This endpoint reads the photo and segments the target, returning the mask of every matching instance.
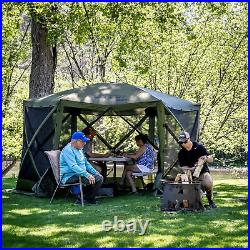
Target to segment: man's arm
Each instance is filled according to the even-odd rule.
[[[195,168],[195,165],[194,167],[182,166],[181,165],[181,169],[184,171],[191,170],[189,171],[194,172]]]
[[[202,155],[198,160],[198,161],[200,160],[205,162],[203,163],[207,162],[209,163],[213,162],[213,155],[209,154],[206,148],[202,145],[200,145],[200,154]]]
[[[87,178],[89,178],[90,174],[85,170],[78,165],[75,159],[75,156],[73,152],[71,151],[66,152],[68,153],[63,152],[63,157],[66,163],[70,169],[78,175],[83,176]]]
[[[98,171],[93,168],[91,164],[86,160],[88,159],[85,159],[85,162],[86,170],[92,174],[93,175],[98,174],[96,173],[100,173]]]
[[[210,163],[213,162],[213,155],[205,155],[201,156],[198,160],[195,165],[196,166],[202,165],[206,162]]]
[[[93,158],[108,157],[109,157],[110,154],[108,153],[104,154],[98,153],[93,153],[92,150],[92,144],[91,141],[87,148],[86,154],[90,157]]]
[[[203,167],[204,167],[204,163],[207,162],[212,162],[213,160],[213,156],[211,155],[204,155],[200,157],[195,165],[195,170],[193,176],[198,178]]]

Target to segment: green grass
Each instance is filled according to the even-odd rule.
[[[47,198],[38,198],[15,194],[7,193],[3,193],[2,215],[3,223],[2,229],[3,247],[188,247],[247,247],[248,225],[248,212],[247,203],[236,199],[238,197],[247,197],[247,179],[226,179],[226,180],[215,180],[215,190],[218,194],[214,197],[219,208],[197,213],[188,212],[166,213],[160,211],[160,198],[147,194],[143,196],[123,196],[112,198],[101,198],[98,206],[75,206],[71,200],[65,200],[61,198],[56,198],[51,206]],[[139,236],[137,231],[135,234],[126,232],[102,231],[101,225],[103,220],[109,220],[113,221],[114,215],[127,222],[132,219],[150,220],[147,232],[144,236]],[[11,188],[15,186],[15,179],[11,178],[3,178],[3,188]]]

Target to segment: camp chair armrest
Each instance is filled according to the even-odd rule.
[[[61,185],[61,182],[63,178],[66,173],[64,173],[61,177],[59,181]],[[80,181],[80,179],[82,176],[78,174],[74,174],[79,177],[79,183],[83,181]]]
[[[66,173],[65,173],[60,177],[59,182],[61,185],[62,181],[62,180],[64,176]]]

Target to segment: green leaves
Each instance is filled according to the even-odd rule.
[[[21,41],[27,22],[32,16],[42,17],[43,23],[48,30],[50,43],[58,43],[58,58],[56,90],[99,82],[119,81],[147,87],[196,102],[201,103],[201,139],[212,150],[238,154],[239,149],[247,152],[247,47],[248,9],[246,3],[155,3],[119,2],[98,3],[84,2],[64,3],[57,2],[53,3],[3,3],[3,93],[6,98],[10,87],[18,92],[19,85],[14,85],[19,76],[11,70],[26,61],[31,57],[30,32],[20,48]],[[28,71],[23,75],[27,78],[24,83],[28,83]],[[20,96],[10,102],[15,104]],[[122,133],[122,128],[117,132]],[[12,116],[11,112],[6,116]]]

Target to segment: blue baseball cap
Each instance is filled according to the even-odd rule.
[[[83,132],[74,132],[71,138],[73,140],[81,140],[85,142],[89,142],[91,140],[85,136]]]

